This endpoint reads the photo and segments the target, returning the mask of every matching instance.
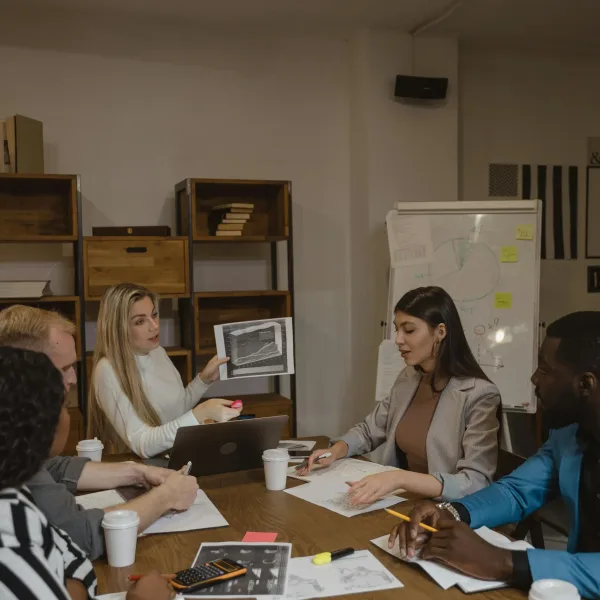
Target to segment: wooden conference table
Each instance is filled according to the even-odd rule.
[[[152,535],[138,539],[135,565],[124,568],[110,568],[104,558],[94,562],[99,584],[99,593],[125,591],[128,587],[127,575],[155,570],[162,572],[175,572],[191,565],[201,543],[212,542],[241,541],[247,531],[278,532],[277,542],[292,542],[292,557],[304,556],[351,546],[357,550],[368,549],[404,584],[404,588],[336,597],[340,599],[413,600],[437,599],[442,600],[514,600],[527,598],[525,593],[512,589],[505,589],[467,596],[457,588],[444,591],[418,567],[403,563],[371,544],[370,540],[390,532],[398,520],[381,510],[348,518],[285,493],[268,491],[265,487],[263,469],[198,478],[198,483],[229,523],[229,527],[172,534]],[[117,461],[137,459],[131,455],[109,456],[103,460]],[[304,484],[300,481],[288,478],[288,488]],[[403,513],[409,505],[403,504]]]

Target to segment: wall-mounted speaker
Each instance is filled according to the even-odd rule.
[[[445,99],[447,93],[448,83],[448,78],[432,77],[425,77],[401,75],[397,75],[395,86],[395,96],[398,98],[405,98],[425,100],[440,100]]]

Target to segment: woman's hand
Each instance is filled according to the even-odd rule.
[[[320,449],[313,451],[313,452],[308,459],[306,466],[295,471],[299,476],[304,476],[308,475],[316,462],[318,466],[324,467],[329,466],[338,460],[346,456],[348,452],[348,445],[344,442],[341,441],[337,442],[331,447],[327,449]],[[318,457],[329,452],[332,455],[317,461]]]
[[[210,360],[205,367],[201,372],[199,376],[201,380],[205,385],[209,385],[214,382],[220,379],[220,374],[219,367],[229,361],[229,356],[222,359],[215,355]]]
[[[350,483],[350,488],[348,492],[351,504],[356,505],[363,505],[370,504],[398,489],[402,488],[402,478],[403,470],[395,471],[385,472],[367,476],[357,482]]]
[[[212,398],[197,405],[192,411],[195,417],[201,425],[207,420],[212,420],[218,422],[225,422],[237,417],[240,415],[242,409],[233,409],[229,407],[233,404],[233,401],[220,398]]]

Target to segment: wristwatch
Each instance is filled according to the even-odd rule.
[[[452,504],[448,502],[444,502],[436,505],[436,507],[440,510],[445,510],[449,512],[455,520],[460,522],[461,518],[458,512]]]

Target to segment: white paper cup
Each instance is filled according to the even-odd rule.
[[[580,600],[580,596],[576,587],[572,584],[565,581],[554,579],[545,579],[534,582],[530,589],[529,596],[529,600]]]
[[[81,440],[76,447],[77,452],[80,457],[85,457],[89,458],[93,461],[100,462],[102,458],[102,452],[104,447],[102,442],[96,438],[92,439],[86,440]]]
[[[270,449],[263,452],[263,459],[265,474],[265,480],[267,489],[273,491],[284,490],[286,486],[289,457],[289,452],[285,449]]]
[[[135,563],[136,548],[138,532],[138,527],[140,520],[137,512],[130,510],[118,510],[107,512],[102,521],[102,526],[104,530],[107,557],[109,565],[113,567],[124,567]]]

